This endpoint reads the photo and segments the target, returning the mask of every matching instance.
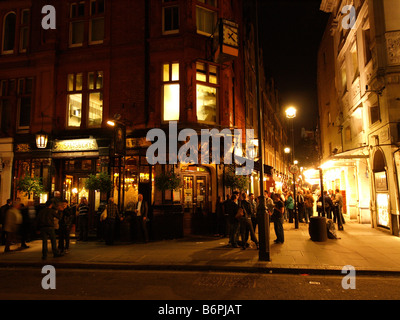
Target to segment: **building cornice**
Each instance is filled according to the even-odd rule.
[[[337,6],[338,2],[338,0],[322,0],[320,8],[321,11],[328,13],[333,13],[334,8]]]

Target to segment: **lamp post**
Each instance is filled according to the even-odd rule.
[[[295,146],[294,137],[294,119],[296,118],[297,114],[297,110],[295,107],[291,106],[286,109],[285,114],[286,112],[286,117],[290,120],[291,124],[292,145],[292,150],[291,148],[292,156],[292,164],[294,161],[294,144]],[[293,194],[295,221],[295,229],[299,229],[299,220],[297,207],[296,194],[296,175],[295,171],[292,172],[293,176]]]

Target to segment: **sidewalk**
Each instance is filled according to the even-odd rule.
[[[95,241],[83,242],[72,241],[69,253],[62,257],[54,259],[49,252],[49,258],[45,261],[41,261],[41,241],[34,241],[29,244],[30,248],[9,253],[0,252],[0,267],[38,267],[48,264],[61,268],[99,268],[120,269],[210,271],[245,272],[280,273],[333,274],[341,274],[342,267],[349,265],[355,267],[357,273],[400,275],[400,239],[380,230],[374,229],[369,225],[363,225],[353,222],[347,222],[344,226],[344,231],[337,231],[339,239],[335,240],[329,239],[325,242],[313,242],[310,238],[308,231],[308,225],[300,223],[299,229],[295,229],[293,224],[284,223],[285,235],[285,244],[274,244],[275,235],[271,224],[271,237],[270,253],[271,261],[265,262],[259,261],[258,251],[252,247],[246,250],[228,247],[228,238],[223,238],[195,236],[183,239],[152,242],[145,244],[131,244],[117,243],[113,246],[107,246],[102,242]],[[0,247],[1,252],[5,247]]]

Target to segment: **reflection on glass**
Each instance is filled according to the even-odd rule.
[[[100,127],[102,123],[103,108],[103,104],[102,93],[98,92],[94,93],[90,93],[89,96],[89,106],[88,123],[90,127]]]
[[[217,121],[217,88],[201,85],[197,84],[197,117],[199,122],[216,123]]]
[[[68,96],[68,108],[69,112],[68,117],[68,126],[71,127],[80,127],[81,123],[82,105],[82,94],[71,94],[69,95]]]

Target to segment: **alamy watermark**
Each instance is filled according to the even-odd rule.
[[[232,130],[228,129],[219,130],[217,129],[202,129],[200,135],[200,142],[198,133],[192,129],[183,129],[178,133],[178,126],[176,121],[169,122],[168,142],[166,133],[161,129],[156,128],[149,130],[146,139],[154,143],[147,149],[146,156],[148,163],[152,165],[161,164],[179,164],[177,162],[191,164],[221,164],[221,156],[223,159],[223,163],[229,165],[234,163],[238,165],[236,172],[237,175],[250,175],[254,167],[255,146],[254,143],[254,129],[246,129],[246,157],[242,157],[242,143],[243,137],[241,128]],[[223,139],[224,153],[221,155],[221,138]],[[187,142],[178,149],[178,142]]]
[[[56,272],[55,267],[50,265],[47,265],[43,267],[41,272],[42,274],[46,274],[46,276],[44,276],[41,283],[42,289],[47,290],[51,289],[54,290],[56,289]]]

